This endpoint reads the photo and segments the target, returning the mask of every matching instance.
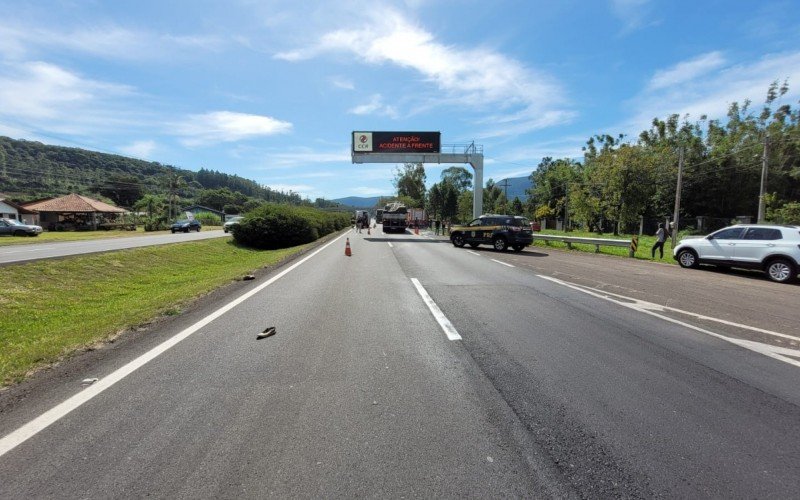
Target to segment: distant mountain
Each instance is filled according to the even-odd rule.
[[[345,206],[357,208],[372,208],[376,205],[380,198],[379,196],[373,197],[352,197],[348,197],[331,200]]]
[[[503,179],[495,183],[501,190],[507,193],[507,199],[511,202],[516,196],[523,202],[527,200],[527,196],[526,189],[532,188],[533,184],[527,176],[525,177],[520,177]],[[508,184],[506,189],[506,180]]]

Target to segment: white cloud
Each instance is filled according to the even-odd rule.
[[[373,94],[370,98],[368,102],[357,106],[348,111],[349,113],[357,115],[384,115],[393,118],[397,117],[397,110],[392,106],[383,104],[383,97],[379,94]]]
[[[355,84],[349,79],[338,75],[330,77],[329,81],[331,82],[334,87],[345,90],[355,90]]]
[[[681,62],[668,69],[657,71],[649,83],[649,89],[654,90],[671,87],[694,80],[702,75],[713,71],[725,65],[726,61],[721,52],[713,51],[696,57],[687,61]]]
[[[12,119],[31,131],[45,131],[64,134],[93,135],[123,125],[127,126],[134,125],[141,117],[141,113],[124,111],[121,102],[135,94],[135,90],[129,86],[89,79],[54,64],[43,62],[27,62],[15,65],[0,65],[0,118]]]
[[[143,140],[139,141],[134,141],[133,143],[119,147],[119,150],[126,155],[142,159],[150,159],[157,146],[155,141],[151,140]]]
[[[650,127],[653,118],[658,117],[663,119],[670,114],[689,115],[691,120],[698,120],[702,114],[712,119],[721,119],[725,117],[730,104],[735,101],[741,103],[748,99],[752,101],[757,112],[765,99],[768,87],[775,80],[782,82],[788,78],[789,82],[800,82],[800,51],[767,55],[757,60],[719,67],[711,71],[694,73],[686,71],[680,85],[670,86],[648,86],[627,104],[635,111],[630,120],[620,127],[630,134],[636,134]],[[783,98],[783,102],[791,102],[800,97],[800,88],[795,84]],[[681,63],[657,74],[666,74],[685,63]]]
[[[0,55],[15,59],[34,56],[39,53],[49,54],[57,50],[84,53],[107,58],[130,60],[172,60],[175,51],[219,51],[227,41],[215,36],[163,34],[145,31],[134,31],[114,24],[100,25],[70,30],[58,30],[29,26],[7,19],[0,22]]]
[[[623,25],[622,34],[626,34],[641,28],[649,24],[646,19],[649,13],[651,0],[611,0],[611,7],[615,16],[622,21]]]
[[[265,116],[224,111],[217,111],[203,114],[189,116],[184,122],[175,124],[175,133],[184,138],[180,141],[185,145],[190,147],[227,142],[234,142],[251,138],[276,135],[291,132],[292,124],[288,122]]]
[[[337,30],[323,34],[316,43],[297,49],[276,54],[276,58],[288,61],[300,61],[314,58],[326,53],[344,52],[354,57],[357,62],[373,65],[390,64],[418,72],[428,82],[444,94],[433,99],[427,104],[450,105],[484,113],[489,109],[494,114],[487,119],[488,124],[501,124],[505,132],[521,133],[566,122],[574,116],[574,112],[564,109],[566,101],[563,89],[550,77],[496,51],[484,47],[463,49],[437,42],[433,35],[412,23],[396,10],[385,8],[376,13],[371,11],[367,19],[357,18],[358,28]],[[355,111],[366,113],[376,107],[373,102],[359,106]],[[415,109],[422,104],[415,101]]]

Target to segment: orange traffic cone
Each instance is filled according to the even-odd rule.
[[[351,249],[349,241],[349,238],[346,239],[345,255],[349,257],[349,256],[353,255],[351,253]]]

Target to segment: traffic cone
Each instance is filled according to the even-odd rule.
[[[351,253],[351,249],[349,241],[349,238],[346,239],[345,255],[349,257],[349,256],[353,255]]]

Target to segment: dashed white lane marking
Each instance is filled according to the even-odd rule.
[[[477,256],[480,256],[481,254],[477,252],[471,250],[467,250],[466,252]]]
[[[393,244],[391,242],[387,242],[387,243],[389,247],[393,247]]]
[[[278,280],[345,236],[345,233],[276,275],[267,281],[190,326],[151,350],[130,362],[39,416],[7,435],[0,439],[0,458],[4,455],[106,390],[138,369],[165,352],[172,347]]]
[[[430,296],[425,289],[416,278],[411,278],[411,280],[417,290],[444,332],[449,340],[461,340],[462,338],[449,320]]]
[[[800,361],[787,356],[800,356],[800,351],[746,340],[729,337],[719,334],[656,312],[654,311],[672,311],[737,327],[790,338],[795,338],[787,335],[769,331],[714,318],[703,316],[673,308],[666,307],[588,287],[567,282],[546,275],[536,275],[541,278],[581,292],[664,320],[734,344],[795,366],[800,367]],[[624,300],[617,300],[612,295]]]
[[[515,266],[499,260],[493,259],[489,259],[492,261],[508,267],[515,267]]]

